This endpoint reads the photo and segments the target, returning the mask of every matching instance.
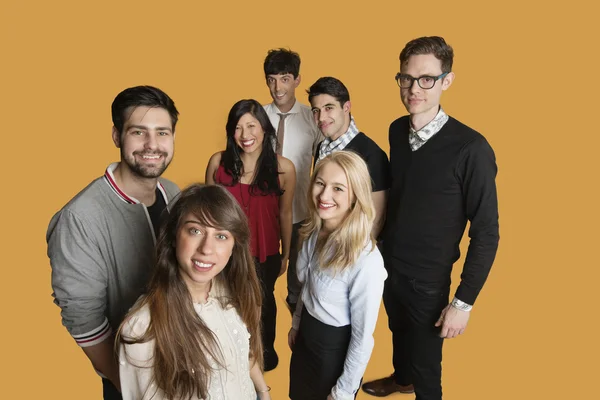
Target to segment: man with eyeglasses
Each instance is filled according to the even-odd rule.
[[[362,390],[379,398],[394,393],[416,393],[416,400],[442,400],[441,375],[442,347],[444,338],[453,338],[464,333],[474,303],[487,278],[496,254],[499,240],[498,210],[495,180],[497,169],[494,152],[482,135],[446,114],[440,105],[441,94],[453,83],[453,49],[440,37],[422,37],[410,41],[400,53],[400,71],[395,78],[400,88],[401,99],[409,114],[394,121],[389,130],[390,164],[392,179],[383,238],[383,254],[389,276],[385,283],[383,299],[393,337],[393,359],[394,373],[388,377],[365,383]],[[460,257],[459,245],[468,220],[470,224],[469,233],[470,241],[459,286],[449,303],[451,267]]]

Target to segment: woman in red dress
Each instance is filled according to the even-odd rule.
[[[292,203],[295,185],[295,169],[292,162],[276,153],[277,141],[275,130],[262,106],[255,100],[240,100],[230,110],[226,126],[227,140],[226,150],[213,154],[208,164],[206,172],[206,184],[221,184],[231,192],[240,204],[248,218],[251,235],[251,252],[255,259],[258,275],[262,284],[264,295],[261,318],[264,354],[264,371],[274,370],[278,363],[278,357],[274,347],[276,327],[276,307],[274,293],[275,282],[286,270],[288,262],[292,228]]]

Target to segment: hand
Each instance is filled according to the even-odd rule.
[[[293,347],[294,347],[298,331],[296,329],[292,328],[291,328],[288,334],[288,344],[291,350],[293,351]]]
[[[450,339],[464,333],[470,316],[470,312],[460,310],[448,304],[444,309],[435,325],[437,327],[442,326],[440,337]]]
[[[278,276],[279,277],[285,273],[287,269],[289,258],[289,256],[285,256],[287,257],[282,257],[281,262],[281,267]]]
[[[330,393],[327,397],[327,400],[334,400],[331,394]]]

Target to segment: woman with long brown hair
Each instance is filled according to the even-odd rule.
[[[121,326],[118,335],[121,387],[124,400],[175,400],[217,399],[250,400],[271,399],[262,372],[262,348],[260,330],[261,291],[249,247],[250,235],[245,215],[231,194],[221,187],[193,185],[184,190],[174,205],[161,229],[157,246],[157,261],[147,294],[141,297],[130,311]]]

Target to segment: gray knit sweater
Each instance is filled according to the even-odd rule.
[[[117,329],[127,312],[144,290],[153,264],[155,239],[152,225],[146,206],[126,194],[117,186],[112,174],[117,162],[108,167],[104,176],[95,180],[68,202],[51,220],[47,232],[48,254],[52,270],[52,285],[54,301],[61,309],[62,323],[81,347],[96,345],[109,337],[112,331]],[[179,193],[179,188],[173,183],[160,177],[158,186],[167,204]]]

